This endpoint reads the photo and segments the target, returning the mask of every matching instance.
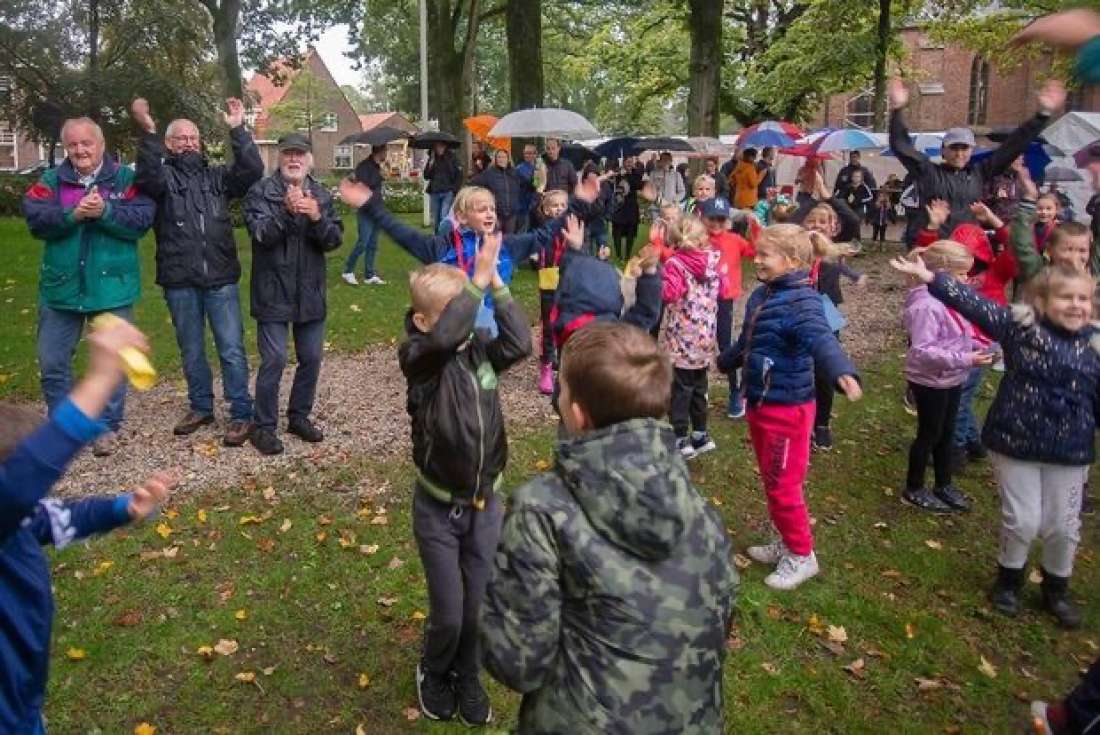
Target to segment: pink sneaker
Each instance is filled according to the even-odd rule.
[[[544,363],[540,365],[539,386],[539,391],[544,395],[552,395],[554,388],[554,378],[552,365],[549,363]]]

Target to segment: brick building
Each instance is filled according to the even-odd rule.
[[[24,169],[47,158],[47,153],[44,147],[28,139],[22,131],[12,128],[6,120],[0,119],[0,172],[10,172]],[[13,92],[13,81],[11,77],[5,76],[0,76],[0,109],[7,101]]]
[[[1034,113],[1036,107],[1035,96],[1044,74],[1050,67],[1051,58],[1048,54],[1006,71],[1000,70],[988,60],[961,46],[937,44],[918,28],[909,28],[901,30],[901,37],[908,53],[910,100],[906,120],[913,131],[940,131],[957,126],[969,126],[980,134],[996,128],[1013,127]],[[869,87],[846,94],[834,95],[812,120],[811,127],[860,127],[870,130],[873,120],[873,93]],[[1090,87],[1073,93],[1068,104],[1069,109],[1084,111],[1100,111],[1100,88]]]

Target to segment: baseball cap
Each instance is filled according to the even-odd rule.
[[[944,136],[942,143],[942,147],[946,148],[955,145],[963,144],[974,148],[976,144],[974,133],[968,128],[962,127],[956,127],[948,130]]]
[[[702,206],[702,216],[706,218],[717,218],[728,219],[730,216],[730,203],[725,197],[715,197],[705,201]]]
[[[277,143],[278,150],[281,152],[288,150],[296,150],[304,152],[311,152],[311,142],[305,135],[298,133],[291,133],[279,139]]]

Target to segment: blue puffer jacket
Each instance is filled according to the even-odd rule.
[[[1095,459],[1094,440],[1100,405],[1100,330],[1090,325],[1075,333],[1068,332],[1040,318],[1027,306],[1002,307],[980,296],[968,287],[943,274],[938,274],[928,289],[930,293],[954,309],[1002,346],[1006,370],[987,416],[982,435],[983,444],[993,451],[1019,460],[1073,466],[1090,465]]]
[[[778,277],[756,289],[747,302],[743,329],[738,340],[719,357],[718,366],[726,372],[743,366],[742,390],[752,407],[763,403],[792,405],[808,402],[815,399],[815,362],[833,384],[844,375],[858,376],[854,366],[829,328],[825,318],[820,295],[810,284],[808,271],[794,271]]]
[[[44,499],[52,485],[59,480],[70,461],[103,427],[87,417],[68,399],[56,408],[49,420],[25,440],[0,465],[0,662],[0,732],[13,735],[26,735],[37,732],[47,684],[51,628],[54,609],[48,561],[40,546],[52,543],[57,549],[93,533],[103,532],[129,521],[129,495],[79,500]]]

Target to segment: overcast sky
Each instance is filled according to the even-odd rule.
[[[351,48],[347,41],[348,28],[345,24],[329,28],[320,38],[316,46],[318,52],[338,84],[359,87],[361,80],[361,74],[352,68],[352,60],[343,54]]]

